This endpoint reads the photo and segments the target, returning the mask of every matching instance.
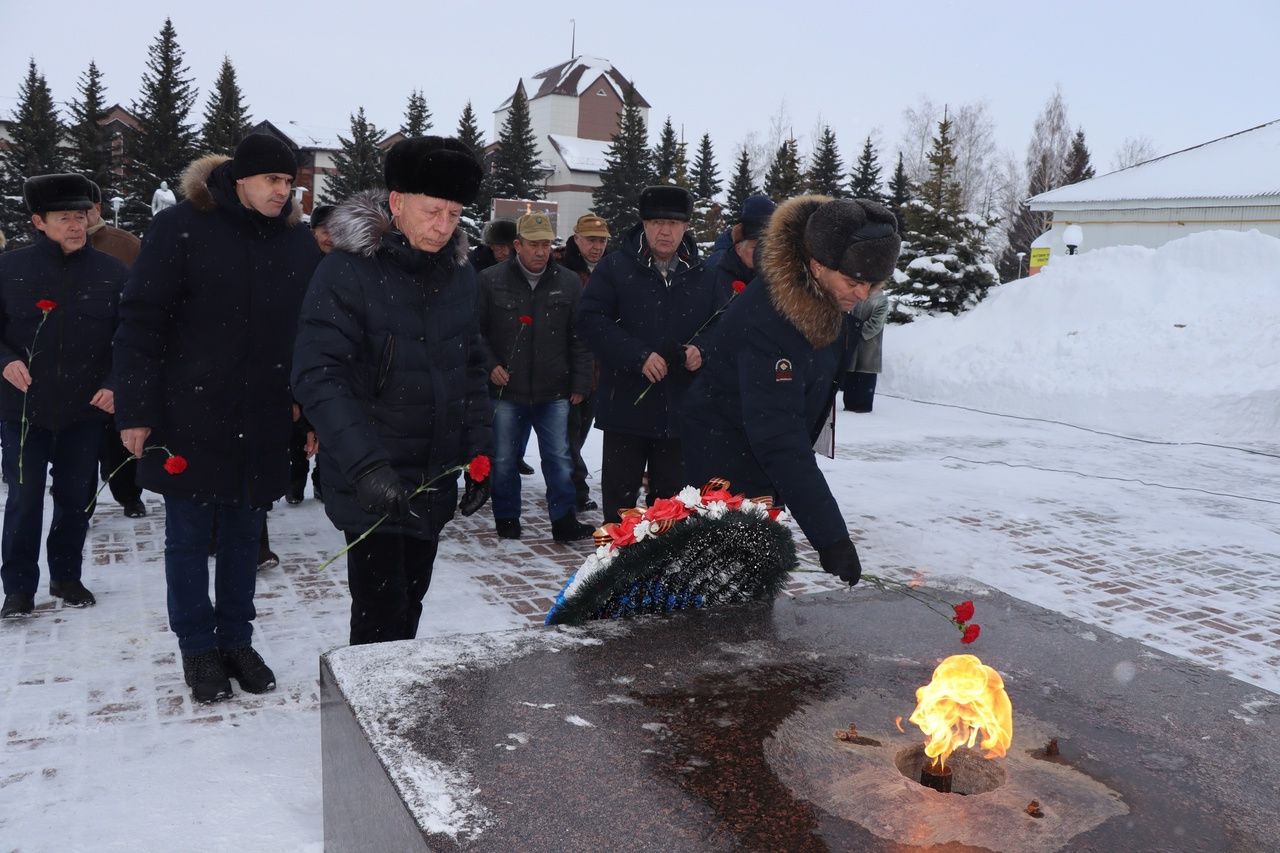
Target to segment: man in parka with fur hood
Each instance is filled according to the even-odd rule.
[[[871,284],[891,277],[901,247],[894,216],[886,207],[868,200],[837,200],[824,196],[800,196],[777,207],[766,232],[756,277],[724,313],[702,370],[686,394],[682,423],[686,480],[699,484],[715,476],[730,480],[732,491],[751,495],[770,495],[786,505],[819,554],[824,569],[850,583],[857,583],[862,569],[840,508],[816,463],[812,447],[832,408],[838,384],[856,348],[856,322],[848,312],[868,295]]]
[[[123,294],[113,352],[118,376],[116,419],[125,448],[138,458],[137,485],[164,495],[166,514],[165,568],[170,625],[182,651],[185,678],[198,702],[216,701],[232,695],[228,676],[236,678],[245,692],[262,693],[275,687],[275,676],[250,645],[260,538],[268,508],[288,486],[288,444],[292,427],[289,365],[300,302],[320,253],[293,203],[291,188],[298,168],[292,151],[273,135],[250,134],[237,147],[234,158],[211,154],[192,163],[180,183],[185,200],[155,214]],[[208,552],[215,521],[218,532],[215,572],[216,602],[209,600]]]
[[[485,353],[477,316],[478,288],[459,221],[462,208],[474,199],[483,173],[474,153],[457,139],[428,136],[401,140],[388,152],[385,169],[387,191],[361,192],[339,206],[327,223],[335,247],[316,270],[302,312],[294,357],[293,392],[319,437],[321,478],[326,514],[352,544],[385,514],[388,519],[345,555],[352,601],[350,644],[414,639],[432,574],[439,536],[459,505],[457,475],[441,477],[442,473],[492,451]],[[489,497],[489,482],[468,480],[460,508],[466,516],[478,510]],[[411,498],[413,490],[436,479],[427,490]]]

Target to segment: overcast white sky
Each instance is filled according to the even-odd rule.
[[[909,2],[667,2],[394,2],[275,2],[238,0],[178,4],[128,0],[51,3],[4,0],[0,14],[0,115],[11,113],[29,56],[35,58],[59,101],[69,100],[91,57],[105,75],[109,99],[127,104],[135,98],[148,47],[169,14],[200,90],[199,115],[224,53],[232,58],[254,117],[343,130],[358,104],[381,129],[398,128],[410,89],[423,88],[438,130],[452,132],[465,101],[471,98],[489,140],[494,134],[491,111],[513,90],[518,78],[570,58],[570,18],[577,19],[577,52],[611,59],[652,104],[651,136],[668,113],[694,144],[704,131],[711,132],[722,174],[728,174],[734,151],[749,131],[767,135],[770,119],[784,102],[805,149],[819,117],[836,130],[846,162],[852,161],[867,133],[877,133],[887,162],[900,139],[902,110],[927,95],[937,102],[964,103],[986,99],[996,122],[997,144],[1022,158],[1035,116],[1056,84],[1063,89],[1072,125],[1084,126],[1098,171],[1106,171],[1117,147],[1128,136],[1147,135],[1161,154],[1280,117],[1280,78],[1275,55],[1280,7],[1274,0],[1179,3],[1073,0],[1061,3],[916,0]]]

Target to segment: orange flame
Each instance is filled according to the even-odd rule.
[[[973,747],[981,734],[981,745],[989,759],[1004,756],[1012,741],[1012,708],[1000,675],[973,655],[963,654],[948,657],[937,666],[929,684],[916,690],[917,705],[909,720],[922,730],[927,739],[925,751],[940,770],[955,748]]]

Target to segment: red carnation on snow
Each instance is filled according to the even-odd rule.
[[[491,470],[491,462],[488,456],[481,454],[474,457],[468,465],[468,475],[472,481],[479,483],[488,478]]]
[[[741,280],[734,280],[731,286],[734,294],[740,294],[747,288],[747,283]]]
[[[979,625],[975,624],[970,624],[964,628],[961,642],[964,644],[970,644],[977,640],[981,630]]]
[[[972,601],[965,601],[954,606],[955,617],[954,620],[957,624],[962,624],[966,623],[973,618],[975,612],[975,608]]]
[[[46,314],[50,312],[56,308],[58,304],[54,301],[49,299],[41,299],[36,302],[36,307],[42,312]]]
[[[167,458],[163,464],[164,470],[171,475],[178,475],[184,472],[188,467],[188,461],[182,455],[172,454]]]
[[[528,326],[532,324],[533,320],[532,316],[528,315],[520,315],[519,322],[524,326]]]

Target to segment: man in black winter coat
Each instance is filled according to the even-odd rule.
[[[165,567],[170,625],[182,651],[185,676],[198,702],[218,701],[231,695],[229,675],[247,692],[262,693],[275,686],[275,677],[251,645],[259,545],[267,508],[285,492],[289,481],[288,446],[291,429],[290,360],[301,298],[321,253],[293,205],[291,189],[297,169],[292,151],[275,137],[254,133],[240,143],[232,160],[216,154],[195,161],[182,177],[183,202],[157,213],[149,228],[125,291],[114,349],[119,376],[117,420],[125,447],[138,458],[138,484],[165,497],[166,516]],[[208,596],[208,548],[216,519],[216,605]],[[182,457],[188,465],[173,464],[172,454]]]
[[[756,275],[755,267],[757,246],[767,227],[771,216],[777,205],[765,195],[755,195],[747,198],[743,205],[743,212],[740,220],[727,231],[729,245],[722,250],[714,252],[708,260],[708,265],[714,272],[719,286],[732,289],[735,281],[749,283]]]
[[[388,153],[384,174],[389,191],[366,191],[344,202],[328,220],[335,247],[315,271],[303,308],[294,358],[293,391],[320,440],[320,473],[328,516],[352,546],[345,557],[352,600],[350,639],[352,645],[415,638],[431,577],[440,533],[459,506],[456,468],[492,450],[484,346],[478,331],[476,276],[467,259],[467,241],[458,224],[463,207],[474,199],[481,177],[480,164],[464,143],[430,136],[400,140]],[[460,511],[469,516],[487,501],[489,482],[468,480]],[[378,530],[359,540],[379,520]]]
[[[592,358],[576,335],[574,316],[582,289],[578,277],[567,268],[549,259],[554,232],[546,214],[532,213],[519,218],[513,257],[484,271],[480,277],[479,326],[484,339],[494,413],[493,512],[499,538],[520,538],[521,485],[518,464],[532,428],[537,434],[553,536],[560,543],[589,538],[593,528],[577,521],[568,425],[570,406],[579,404],[591,390]]]
[[[773,215],[765,237],[758,275],[723,315],[707,355],[707,365],[687,393],[681,425],[689,481],[699,483],[716,476],[730,480],[732,491],[752,495],[771,495],[786,506],[818,552],[825,570],[855,584],[862,568],[840,508],[815,461],[813,445],[832,408],[839,381],[856,347],[856,323],[848,312],[867,295],[872,283],[891,277],[901,247],[893,214],[879,203],[863,200],[834,200],[824,196],[801,196],[783,203]]]
[[[621,247],[596,265],[581,299],[578,314],[579,333],[603,365],[597,395],[596,425],[603,431],[602,499],[605,522],[619,520],[619,510],[635,506],[644,471],[648,469],[650,498],[671,497],[685,485],[676,419],[678,404],[692,376],[702,367],[702,341],[716,312],[728,302],[732,292],[716,288],[712,272],[704,267],[688,229],[693,201],[687,190],[673,186],[656,186],[643,189],[639,202],[640,223],[624,237]]]
[[[31,246],[0,256],[0,355],[5,383],[0,383],[0,430],[3,436],[3,465],[8,491],[4,509],[1,574],[5,596],[0,615],[7,618],[31,615],[39,579],[39,556],[46,482],[52,464],[54,513],[46,545],[50,594],[72,607],[92,606],[96,600],[81,582],[82,558],[105,420],[114,409],[113,385],[108,376],[120,292],[128,271],[121,263],[88,245],[88,209],[92,206],[90,182],[78,174],[34,176],[24,184],[24,197],[39,235]]]

